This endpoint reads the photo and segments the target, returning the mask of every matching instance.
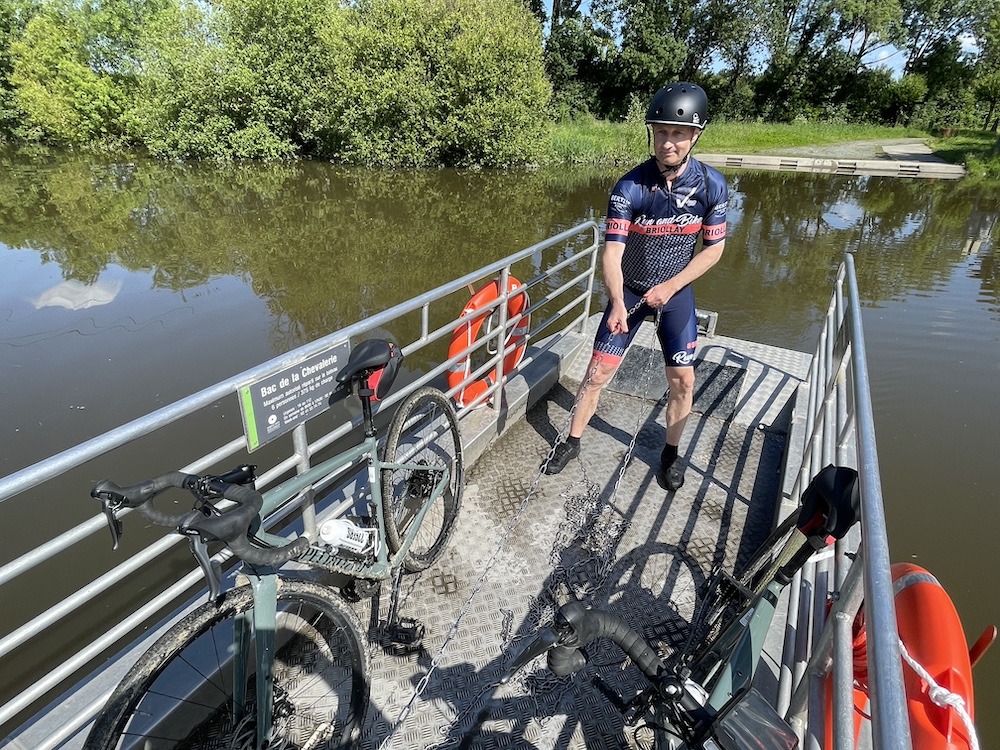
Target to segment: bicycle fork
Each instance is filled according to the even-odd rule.
[[[252,588],[254,603],[252,610],[238,615],[234,618],[233,693],[234,698],[233,713],[234,727],[246,718],[249,652],[252,647],[255,653],[256,743],[257,750],[262,750],[269,738],[273,721],[274,681],[274,657],[277,603],[277,574],[272,570],[265,573],[242,573],[248,580]]]

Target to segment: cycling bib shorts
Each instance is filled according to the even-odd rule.
[[[697,323],[693,290],[689,284],[676,293],[662,309],[657,333],[666,366],[671,367],[693,366],[697,340]],[[612,307],[609,302],[595,337],[593,357],[608,365],[619,366],[627,348],[635,336],[642,321],[651,315],[655,316],[657,310],[644,302],[629,315],[627,322],[628,332],[623,334],[614,334],[609,330],[608,321]],[[633,310],[644,297],[626,287],[623,292],[626,310]]]

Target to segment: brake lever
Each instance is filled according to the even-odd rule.
[[[108,491],[100,491],[95,488],[91,492],[91,496],[101,500],[103,512],[112,537],[113,546],[113,550],[117,550],[119,546],[123,528],[121,520],[117,517],[116,513],[125,503],[113,493]]]
[[[560,644],[563,635],[550,627],[534,638],[520,653],[514,660],[500,680],[500,684],[506,684],[519,671],[530,662],[550,649]]]
[[[112,550],[118,550],[123,529],[122,521],[115,516],[115,510],[108,502],[102,501],[102,505],[104,512],[112,538],[113,545]]]
[[[200,534],[193,530],[188,537],[190,550],[199,563],[209,587],[209,602],[215,602],[219,596],[221,588],[221,566],[212,561],[208,553],[208,548],[207,544]]]

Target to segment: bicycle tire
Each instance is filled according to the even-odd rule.
[[[253,609],[253,595],[250,585],[227,591],[218,604],[208,603],[196,608],[160,637],[124,677],[98,716],[86,742],[85,750],[109,750],[132,747],[154,750],[161,748],[253,748],[257,736],[252,647],[249,647],[246,719],[233,725],[233,668],[224,655],[232,653],[235,617]],[[310,747],[347,748],[359,736],[368,705],[368,657],[358,617],[326,587],[307,581],[279,578],[274,677],[275,711],[273,737],[280,737],[287,749],[300,748],[311,741]]]
[[[757,549],[746,563],[736,568],[733,578],[738,585],[734,585],[720,574],[711,586],[708,595],[711,599],[692,626],[692,638],[686,651],[698,653],[695,660],[711,649],[718,637],[727,630],[734,620],[740,616],[753,597],[761,593],[766,587],[780,566],[786,563],[799,547],[787,544],[797,529],[799,512],[795,510],[786,517]],[[801,542],[806,543],[804,535]]]
[[[413,392],[394,414],[387,437],[383,457],[385,463],[415,464],[426,465],[427,469],[418,470],[383,468],[381,474],[382,494],[385,511],[385,534],[390,550],[395,554],[401,549],[417,514],[429,501],[437,469],[446,467],[450,472],[448,485],[432,506],[427,509],[414,539],[402,560],[402,567],[409,572],[420,572],[433,564],[443,552],[455,527],[461,502],[463,475],[462,441],[455,410],[446,395],[435,388],[425,387]]]

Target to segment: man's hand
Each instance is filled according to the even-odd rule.
[[[608,328],[612,334],[624,334],[628,333],[628,327],[627,323],[628,313],[623,301],[617,300],[612,303],[612,309],[607,322]]]
[[[667,304],[674,295],[676,291],[669,281],[657,285],[648,290],[644,298],[645,302],[650,306],[654,308],[660,308]]]

